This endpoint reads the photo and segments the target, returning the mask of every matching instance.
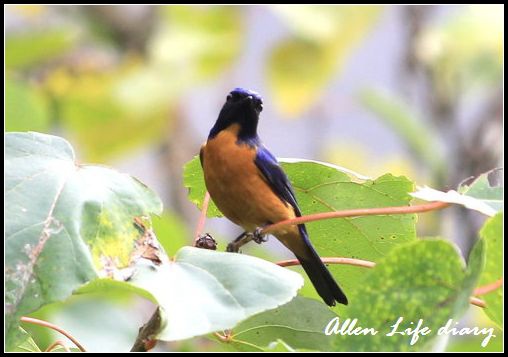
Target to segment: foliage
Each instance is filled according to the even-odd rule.
[[[400,313],[417,320],[420,315],[434,328],[448,318],[460,319],[472,289],[502,284],[503,187],[492,179],[503,171],[488,172],[447,193],[428,188],[415,194],[426,200],[438,199],[466,205],[491,216],[470,243],[477,243],[466,268],[456,246],[446,241],[459,233],[446,231],[442,239],[417,239],[416,232],[417,215],[391,215],[321,220],[307,224],[312,242],[322,256],[363,259],[378,263],[374,269],[345,265],[328,266],[352,300],[350,306],[327,307],[323,304],[301,268],[279,268],[264,245],[247,246],[242,256],[191,249],[194,217],[167,197],[183,191],[177,181],[183,163],[195,154],[203,134],[204,114],[230,86],[266,86],[267,115],[273,106],[277,111],[273,119],[304,117],[311,111],[312,133],[305,132],[305,147],[319,153],[327,139],[344,143],[340,133],[331,133],[328,119],[343,120],[345,125],[362,121],[362,106],[381,120],[412,154],[413,169],[430,169],[430,185],[450,187],[445,179],[455,180],[500,165],[487,159],[486,153],[498,150],[494,134],[501,132],[482,119],[502,117],[501,100],[495,102],[503,69],[503,11],[498,6],[421,7],[355,6],[138,6],[6,6],[5,127],[8,132],[37,131],[66,136],[84,161],[109,162],[114,159],[138,160],[132,155],[138,148],[155,163],[146,172],[173,189],[160,192],[166,207],[163,214],[160,197],[136,179],[103,166],[84,165],[74,157],[74,149],[62,138],[34,133],[7,133],[5,204],[6,349],[13,351],[41,351],[63,337],[50,329],[18,322],[22,314],[53,322],[71,332],[90,351],[127,351],[156,305],[164,307],[160,316],[166,325],[151,337],[179,341],[157,347],[172,350],[282,351],[433,350],[502,350],[502,330],[485,348],[480,346],[481,336],[445,339],[426,336],[410,347],[407,337],[357,336],[326,336],[322,330],[331,318],[359,317],[361,325],[371,324],[384,331],[388,320]],[[282,163],[293,183],[304,214],[346,209],[410,205],[414,186],[408,178],[395,176],[381,153],[364,160],[357,153],[370,138],[367,130],[338,162],[359,162],[389,173],[373,180],[327,164],[296,159]],[[184,184],[190,201],[200,208],[205,191],[199,159],[193,159],[184,166]],[[479,296],[486,304],[483,326],[502,325],[502,287]],[[450,222],[437,215],[418,215],[419,228],[437,234],[426,220],[448,227]],[[375,88],[361,91],[358,103],[349,100],[363,83],[375,83],[380,73],[387,74]],[[392,64],[375,74],[367,57],[378,65],[390,57]],[[407,83],[415,84],[417,102],[408,101]],[[207,217],[222,216],[211,201]],[[377,90],[379,84],[389,90],[394,79],[399,93]],[[189,124],[192,132],[181,135],[190,117],[202,122]],[[251,290],[259,286],[264,287],[255,300]],[[479,160],[484,167],[469,165],[467,160]],[[196,323],[188,325],[187,316],[194,316]],[[192,153],[184,152],[182,143],[190,146]],[[169,162],[159,162],[169,152]],[[469,224],[460,218],[459,227]]]
[[[72,147],[62,138],[35,133],[8,133],[7,138],[7,167],[6,204],[11,208],[7,217],[7,286],[7,341],[9,350],[35,348],[30,336],[19,328],[19,318],[48,304],[65,300],[72,294],[95,294],[107,291],[139,295],[157,304],[161,322],[150,338],[172,341],[232,328],[222,346],[228,350],[251,351],[280,350],[325,350],[329,351],[374,350],[423,350],[432,345],[435,335],[426,336],[421,343],[410,345],[407,337],[359,336],[326,336],[322,330],[332,318],[358,318],[364,325],[384,331],[400,316],[404,316],[406,325],[420,318],[433,330],[464,313],[473,289],[479,278],[486,283],[499,278],[501,215],[487,222],[465,269],[462,259],[451,244],[443,240],[417,240],[415,236],[415,217],[411,215],[392,215],[334,219],[307,224],[311,238],[321,256],[338,256],[368,260],[378,263],[374,269],[337,265],[329,267],[350,297],[351,305],[330,309],[320,301],[303,297],[293,298],[303,282],[300,275],[261,259],[245,255],[217,252],[189,247],[180,248],[170,261],[150,228],[150,214],[160,214],[161,204],[156,195],[137,180],[108,168],[76,163]],[[333,166],[316,162],[291,160],[282,164],[293,184],[303,212],[314,213],[355,208],[402,206],[409,204],[413,184],[405,178],[385,175],[375,180],[360,178]],[[190,192],[203,190],[201,170],[195,157],[185,171]],[[487,314],[499,323],[502,296],[495,292],[487,296],[489,307]],[[166,234],[185,234],[185,230],[170,230]],[[306,289],[304,295],[317,296],[311,289]],[[488,264],[483,270],[485,256]]]

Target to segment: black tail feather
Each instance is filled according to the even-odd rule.
[[[297,258],[313,284],[318,293],[327,305],[334,306],[336,302],[346,305],[348,304],[347,297],[339,286],[310,243],[304,226],[302,230],[300,227],[300,232],[303,236],[309,252],[305,258],[297,256]]]

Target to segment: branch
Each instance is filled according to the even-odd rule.
[[[195,247],[196,243],[200,237],[204,227],[206,219],[206,215],[209,203],[210,197],[210,196],[207,190],[204,198],[201,212],[196,229],[194,237],[195,237],[194,241],[194,245]]]
[[[323,263],[328,264],[341,264],[357,266],[369,268],[373,268],[376,264],[374,262],[357,259],[350,258],[336,257],[323,257],[321,259]],[[300,265],[300,262],[296,259],[286,260],[277,262],[276,264],[282,267],[286,267],[291,266]]]
[[[478,298],[474,297],[470,297],[470,304],[483,308],[487,307],[485,301],[482,300]]]
[[[50,328],[60,333],[66,337],[74,343],[82,352],[86,352],[86,350],[71,334],[59,327],[49,322],[33,318],[23,316],[20,320],[23,322],[29,323],[41,326]]]
[[[148,322],[139,329],[139,333],[133,346],[130,351],[133,352],[146,352],[154,347],[156,342],[154,336],[159,333],[161,329],[162,319],[160,313],[160,309],[158,306],[157,308]]]
[[[269,225],[263,228],[262,233],[267,234],[272,232],[284,226],[299,224],[315,221],[334,218],[355,217],[359,216],[380,215],[406,214],[419,213],[442,209],[448,207],[451,203],[441,202],[431,202],[431,203],[412,206],[399,206],[375,208],[357,209],[345,210],[330,212],[325,212],[303,216],[292,219],[285,220],[274,224]]]
[[[474,296],[478,296],[487,294],[499,288],[503,285],[503,278],[500,279],[492,283],[476,288],[473,293]]]

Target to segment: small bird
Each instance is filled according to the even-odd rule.
[[[256,92],[236,87],[227,97],[216,122],[210,132],[206,143],[201,147],[200,158],[204,173],[206,187],[214,203],[227,218],[248,232],[259,232],[261,227],[284,220],[302,216],[298,206],[293,189],[286,175],[275,158],[262,143],[257,133],[259,116],[263,108],[262,98]],[[294,253],[324,302],[330,306],[334,306],[336,302],[347,305],[348,301],[345,295],[321,260],[311,244],[304,224],[281,227],[272,234]]]

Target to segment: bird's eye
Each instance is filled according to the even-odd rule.
[[[232,95],[230,93],[227,97],[227,101],[231,100],[232,99]]]

